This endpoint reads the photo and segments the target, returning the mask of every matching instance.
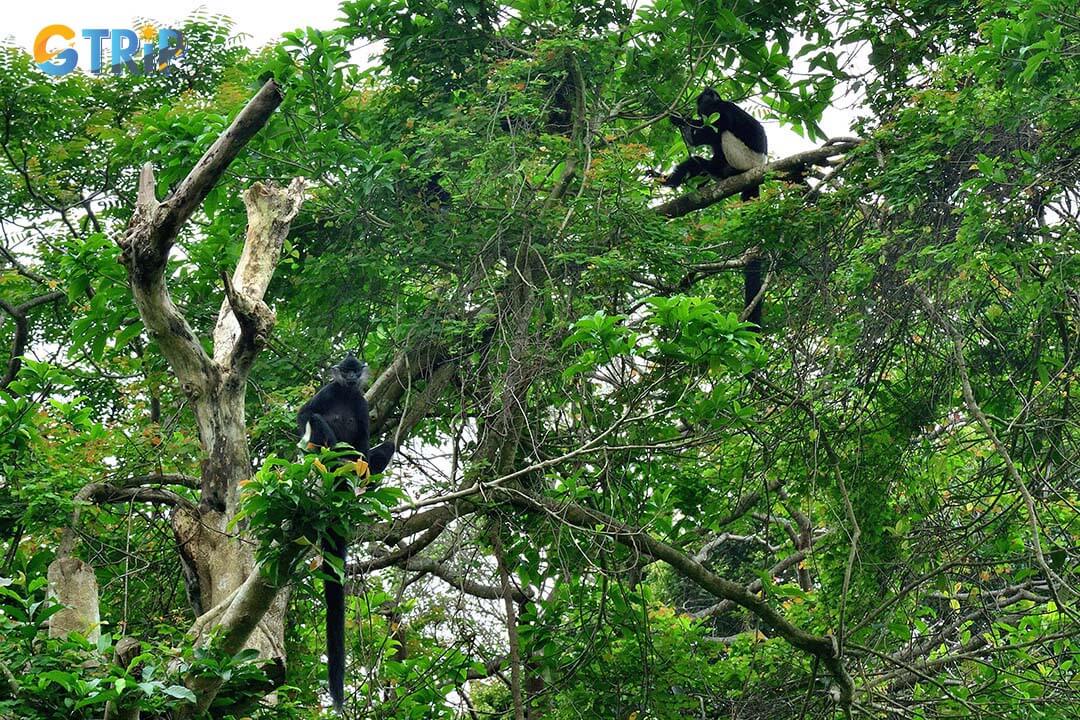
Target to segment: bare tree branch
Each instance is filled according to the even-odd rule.
[[[446,528],[446,524],[442,522],[436,522],[416,540],[407,545],[376,559],[356,564],[352,571],[359,573],[364,573],[396,565],[403,564],[437,539]]]
[[[503,600],[503,589],[499,587],[481,584],[459,573],[455,573],[443,564],[429,558],[421,557],[408,558],[404,568],[410,571],[434,575],[448,584],[464,593],[477,598],[492,600]],[[511,591],[515,602],[526,602],[532,598],[517,588],[512,586]]]
[[[234,119],[229,128],[222,133],[170,196],[156,210],[153,225],[153,240],[159,253],[160,262],[164,263],[165,257],[180,228],[197,208],[242,149],[266,123],[273,112],[283,100],[282,90],[274,80],[270,78]]]
[[[254,184],[243,193],[248,223],[243,251],[231,278],[224,274],[226,300],[222,305],[214,332],[214,360],[228,372],[235,372],[245,376],[259,350],[264,347],[275,322],[274,313],[262,300],[278,263],[291,222],[299,211],[306,183],[296,177],[285,190],[259,183]]]
[[[198,489],[200,485],[200,480],[196,477],[183,474],[169,473],[155,474],[129,477],[120,483],[120,487],[131,487],[153,485],[173,485],[185,487],[193,489]]]

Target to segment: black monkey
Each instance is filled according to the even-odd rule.
[[[505,115],[500,118],[500,125],[503,131],[513,134],[540,133],[569,136],[573,128],[574,108],[576,97],[572,75],[568,70],[552,79],[553,90],[544,97],[544,116],[540,119],[532,120]]]
[[[352,459],[364,458],[372,475],[384,471],[396,449],[392,442],[384,442],[372,449],[369,445],[369,408],[363,392],[369,376],[368,367],[350,352],[332,371],[333,380],[322,387],[314,397],[300,409],[297,419],[303,450],[314,446],[333,447],[338,443],[347,443],[358,452]],[[324,597],[326,608],[328,675],[329,692],[335,708],[340,711],[343,705],[345,657],[344,632],[345,608],[344,589],[336,568],[324,558],[322,569],[328,578],[324,581]],[[323,540],[323,556],[331,554],[344,566],[346,554],[346,538],[335,534]]]
[[[423,189],[420,190],[418,194],[421,200],[427,207],[440,213],[445,214],[449,211],[452,199],[451,194],[442,186],[441,181],[443,177],[443,172],[436,172],[429,177]]]
[[[663,184],[668,187],[677,187],[691,177],[708,174],[721,179],[733,176],[765,164],[767,160],[767,137],[763,126],[759,121],[733,103],[722,99],[713,87],[706,87],[695,100],[699,120],[687,119],[674,115],[669,118],[680,130],[688,147],[709,145],[714,153],[711,159],[692,156],[678,165]],[[749,307],[760,292],[762,285],[761,260],[753,259],[744,267],[744,307]],[[763,302],[758,302],[747,319],[760,326]],[[759,186],[755,186],[742,190],[741,199],[745,201],[759,197]]]
[[[767,139],[762,123],[733,103],[721,99],[716,90],[708,86],[697,97],[696,103],[699,120],[689,119],[674,115],[670,117],[671,122],[679,128],[687,145],[691,147],[709,145],[714,153],[711,159],[693,156],[679,164],[663,184],[669,187],[678,187],[688,178],[707,173],[719,178],[726,178],[765,164],[767,160]],[[757,196],[757,187],[744,190],[743,200]]]

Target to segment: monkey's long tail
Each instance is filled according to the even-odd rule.
[[[323,544],[324,559],[322,569],[326,577],[324,581],[324,599],[326,610],[327,657],[329,693],[335,710],[340,714],[343,708],[344,696],[345,647],[345,602],[343,585],[339,579],[338,570],[324,557],[331,554],[339,560],[343,569],[345,565],[345,539],[332,534]]]
[[[744,308],[749,307],[762,289],[762,265],[760,259],[754,259],[747,263],[744,268]],[[763,296],[760,301],[754,306],[747,320],[760,327],[764,300]],[[743,202],[759,197],[759,186],[744,189],[741,196]]]
[[[748,262],[744,268],[744,308],[750,306],[762,288],[762,268],[760,259],[755,259]],[[763,299],[752,308],[747,320],[760,327],[761,322]]]

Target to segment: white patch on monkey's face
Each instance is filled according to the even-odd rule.
[[[721,137],[723,154],[729,165],[738,170],[745,171],[763,165],[768,161],[765,154],[756,152],[749,148],[730,131],[723,131]]]

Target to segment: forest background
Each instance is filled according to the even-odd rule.
[[[47,77],[22,46],[0,47],[0,316],[0,570],[0,718],[317,717],[326,699],[318,539],[333,529],[349,532],[347,718],[1068,718],[1079,711],[1077,342],[1080,338],[1080,12],[1063,0],[800,2],[351,0],[334,20],[249,49],[226,17],[198,11],[180,22],[186,49],[171,73]],[[669,113],[686,113],[707,84],[769,123],[801,134],[809,147],[739,177],[666,192],[653,177],[687,156]],[[361,348],[371,367],[372,436],[401,446],[391,470],[371,485],[295,448],[294,415],[345,350]],[[742,270],[755,261],[766,271],[761,332],[743,321]],[[829,137],[820,121],[839,106],[852,115],[850,135]],[[761,198],[741,203],[740,190],[760,183]]]

